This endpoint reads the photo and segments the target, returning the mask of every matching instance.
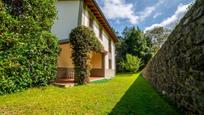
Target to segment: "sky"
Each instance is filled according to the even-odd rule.
[[[169,28],[172,28],[184,15],[187,12],[189,4],[190,4],[195,0],[96,0],[104,14],[107,19],[112,27],[117,31],[121,33],[126,26],[128,27],[133,26],[137,26],[141,29],[145,31],[150,30],[156,26],[161,26]]]

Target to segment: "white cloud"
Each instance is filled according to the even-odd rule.
[[[104,3],[104,7],[102,8],[104,12],[108,19],[114,19],[112,20],[121,19],[128,19],[131,24],[137,24],[138,22],[139,17],[134,14],[133,5],[134,4],[128,4],[124,2],[126,1],[122,0],[105,0]]]
[[[139,19],[141,21],[143,21],[148,17],[156,10],[156,6],[152,6],[145,8],[144,11],[140,12]]]
[[[162,14],[163,13],[159,12],[155,14],[154,14],[153,18],[155,19],[156,18],[162,15]]]
[[[158,0],[160,1],[155,4],[155,5],[147,7],[142,11],[140,13],[139,17],[140,21],[143,21],[148,17],[152,15],[155,10],[156,12],[157,7],[158,7],[164,3],[165,3],[165,0]]]
[[[184,15],[187,11],[188,9],[189,4],[185,5],[181,4],[179,5],[178,5],[177,9],[174,14],[170,17],[166,18],[165,20],[160,23],[154,24],[150,26],[145,28],[145,31],[153,29],[155,27],[161,26],[165,27],[169,27],[176,24]]]
[[[146,7],[143,11],[137,12],[134,11],[134,7],[133,7],[134,5],[130,3],[126,3],[125,0],[105,0],[104,3],[103,8],[102,6],[103,11],[107,18],[113,20],[124,19],[128,19],[128,21],[132,24],[137,24],[142,21],[143,21],[148,17],[153,14],[153,13],[156,9],[157,7],[163,3],[164,3],[164,0],[160,0],[159,2],[152,6]]]

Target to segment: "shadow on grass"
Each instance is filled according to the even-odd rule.
[[[148,81],[147,81],[140,75],[134,82],[121,99],[112,110],[110,114],[108,115],[178,115],[179,113],[170,105],[157,93],[155,89],[152,88]]]

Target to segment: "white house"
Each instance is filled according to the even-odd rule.
[[[91,77],[103,77],[110,78],[115,76],[116,69],[115,58],[115,43],[117,42],[117,38],[99,7],[95,1],[96,0],[58,0],[57,5],[58,17],[52,29],[52,31],[60,40],[61,53],[60,54],[58,58],[58,78],[73,78],[74,74],[74,66],[72,62],[71,56],[71,52],[72,50],[70,47],[69,39],[69,35],[72,29],[76,28],[78,26],[83,25],[89,27],[93,29],[98,39],[101,43],[103,45],[104,49],[105,50],[100,53],[94,53],[92,59],[92,66]]]

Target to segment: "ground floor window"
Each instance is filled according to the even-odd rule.
[[[112,69],[112,61],[113,60],[109,59],[109,69]]]

